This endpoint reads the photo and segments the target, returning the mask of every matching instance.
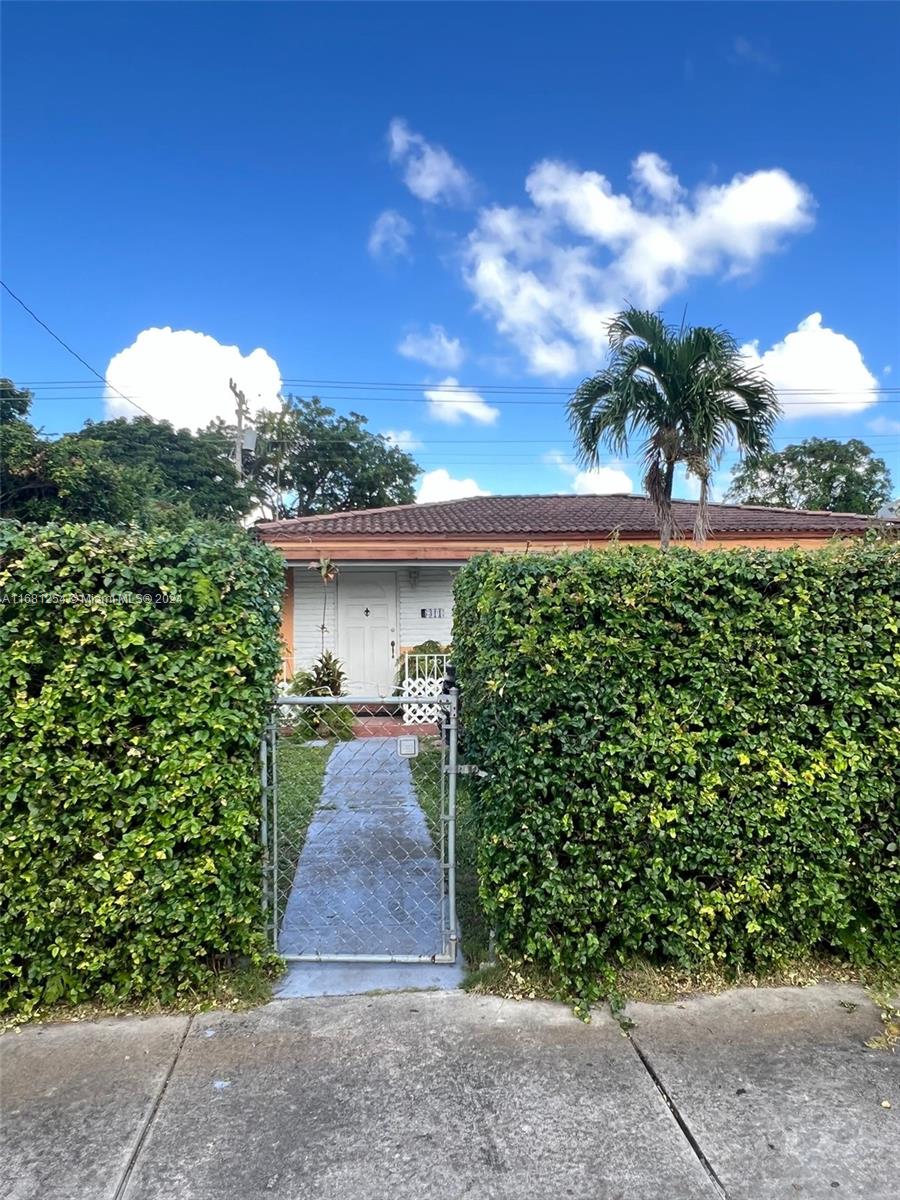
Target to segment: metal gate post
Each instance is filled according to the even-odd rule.
[[[456,802],[458,755],[458,728],[459,690],[453,686],[449,692],[448,735],[448,772],[447,829],[448,901],[449,953],[451,962],[455,962],[458,949],[457,943],[458,939],[456,905]]]
[[[270,887],[269,821],[268,740],[268,721],[262,732],[259,749],[260,767],[260,801],[261,805],[260,836],[262,850],[261,873],[262,905],[265,930],[268,934],[270,926],[269,897]]]
[[[272,899],[272,936],[273,948],[277,953],[279,930],[281,916],[279,910],[279,890],[278,867],[279,862],[278,781],[278,732],[277,711],[273,715],[269,725],[269,745],[271,812],[271,844],[270,883]]]

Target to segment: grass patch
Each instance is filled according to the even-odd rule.
[[[458,777],[457,784],[456,828],[456,900],[458,920],[462,931],[462,950],[466,965],[471,970],[477,970],[489,954],[489,929],[480,903],[476,862],[477,841],[472,811],[469,783],[465,777]],[[434,844],[439,848],[441,836],[441,785],[442,755],[439,739],[420,739],[420,754],[410,761],[416,791]]]
[[[333,748],[333,743],[323,746],[307,746],[301,736],[282,735],[279,739],[277,759],[278,781],[278,860],[276,866],[276,882],[279,914],[283,915],[307,832],[321,794],[325,767]]]

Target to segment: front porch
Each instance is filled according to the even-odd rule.
[[[284,677],[289,680],[297,671],[311,668],[323,651],[329,651],[341,661],[346,677],[345,692],[350,696],[387,697],[397,694],[436,695],[435,683],[442,681],[447,658],[446,652],[416,653],[415,648],[426,642],[447,647],[452,637],[452,584],[457,565],[337,564],[337,575],[324,583],[315,563],[290,563],[286,569],[282,630],[285,646]]]

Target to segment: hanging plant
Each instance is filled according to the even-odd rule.
[[[327,631],[326,619],[327,613],[327,585],[337,578],[339,570],[336,564],[331,558],[322,557],[318,560],[310,563],[307,569],[317,571],[322,581],[323,587],[323,602],[322,619],[320,627],[321,637],[321,654],[325,655],[325,638]]]

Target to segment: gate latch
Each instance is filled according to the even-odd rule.
[[[473,764],[457,764],[456,770],[456,774],[464,776],[475,776],[479,778],[487,778],[489,774]]]

